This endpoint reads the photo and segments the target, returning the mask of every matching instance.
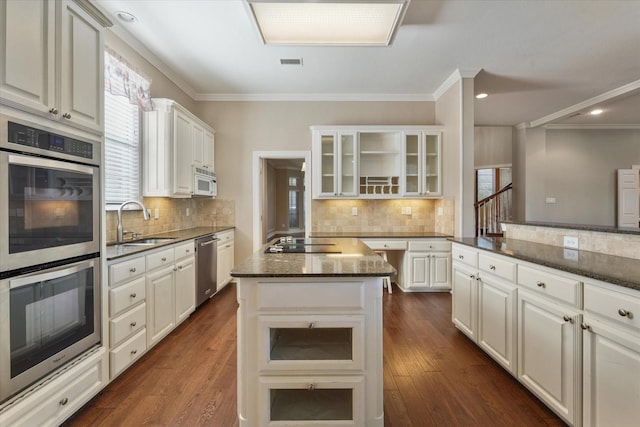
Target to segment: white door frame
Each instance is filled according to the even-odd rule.
[[[253,217],[253,251],[257,251],[263,245],[261,236],[263,235],[263,222],[261,218],[263,211],[263,203],[262,190],[264,183],[264,175],[261,166],[263,159],[304,159],[305,163],[304,190],[305,236],[309,235],[311,228],[311,151],[254,151],[252,165]]]

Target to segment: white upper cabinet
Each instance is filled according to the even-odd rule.
[[[2,40],[0,75],[0,99],[3,104],[98,134],[103,133],[103,65],[104,61],[102,25],[73,1],[56,2],[44,0],[30,1],[9,1],[0,3],[0,36]]]
[[[193,167],[205,168],[213,173],[214,155],[214,130],[177,103],[168,99],[153,99],[154,110],[143,113],[143,158],[144,164],[143,193],[144,197],[191,197],[193,193]]]
[[[401,187],[402,196],[409,197],[438,197],[442,195],[441,176],[441,132],[437,131],[423,131],[419,132],[405,132],[403,135],[403,171],[402,175],[403,179]]]
[[[313,198],[381,198],[386,199],[406,197],[418,198],[441,197],[441,128],[436,126],[343,126],[339,127],[319,126],[312,126],[313,140]]]

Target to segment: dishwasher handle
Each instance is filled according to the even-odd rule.
[[[200,243],[201,248],[202,247],[217,243],[217,241],[220,239],[213,239],[205,242]]]

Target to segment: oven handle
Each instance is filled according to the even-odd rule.
[[[9,288],[14,289],[22,287],[22,286],[31,285],[36,282],[40,282],[70,275],[89,268],[94,267],[95,269],[96,259],[89,259],[72,264],[62,266],[49,270],[43,273],[39,272],[35,272],[24,276],[20,276],[14,279],[9,279]]]
[[[55,160],[29,156],[9,154],[8,157],[8,163],[13,164],[59,170],[77,172],[92,175],[94,174],[94,167],[86,166],[78,164],[63,162]]]

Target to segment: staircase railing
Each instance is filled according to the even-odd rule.
[[[475,203],[475,212],[476,236],[502,236],[502,231],[500,225],[501,220],[511,220],[512,200],[512,183],[510,183],[495,193]]]

